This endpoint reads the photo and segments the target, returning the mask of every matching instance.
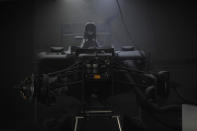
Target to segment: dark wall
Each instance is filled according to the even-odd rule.
[[[33,30],[34,22],[33,24],[34,19],[33,10],[33,1],[6,1],[0,1],[0,9],[1,19],[0,17],[1,39],[0,41],[1,45],[1,101],[1,123],[0,130],[5,129],[15,129],[22,119],[28,119],[31,115],[31,105],[25,106],[21,100],[18,95],[19,95],[13,87],[21,80],[26,76],[31,74],[33,70],[33,57],[34,47]]]
[[[151,52],[153,59],[158,61],[161,60],[174,61],[178,61],[186,59],[196,58],[197,54],[195,53],[196,48],[195,43],[196,43],[195,32],[196,28],[195,24],[197,19],[196,13],[195,15],[196,9],[190,1],[186,2],[182,2],[174,0],[172,1],[165,1],[161,0],[157,1],[156,0],[146,1],[142,0],[138,1],[132,1],[126,0],[123,2],[122,0],[122,5],[124,8],[125,14],[129,28],[133,35],[133,37],[137,45],[142,48]]]

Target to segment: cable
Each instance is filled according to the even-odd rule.
[[[135,43],[132,38],[131,35],[131,33],[129,31],[124,18],[121,7],[119,1],[120,0],[116,0],[116,1],[120,15],[122,23],[124,27],[127,34],[128,40],[129,38],[129,43]]]
[[[78,62],[70,66],[65,69],[56,71],[57,72],[48,73],[45,75],[58,75],[56,74],[60,73],[64,72],[69,71],[75,67],[73,66],[80,65],[81,62]]]
[[[174,89],[178,97],[184,102],[186,102],[181,104],[188,104],[197,106],[197,102],[190,100],[184,97],[177,88],[177,87],[172,88]]]
[[[124,65],[120,65],[120,63],[115,62],[114,64],[116,65],[112,66],[113,68],[120,69],[131,72],[133,72],[141,74],[147,74],[152,72],[148,71],[143,71],[136,69],[132,69]]]
[[[119,0],[116,0],[116,1],[118,8],[121,18],[121,20],[127,34],[127,36],[129,39],[129,43],[135,43],[129,30],[128,29],[127,25],[125,21],[123,13],[120,5]],[[140,47],[138,46],[135,45],[137,44],[134,44],[135,48],[139,51],[140,55],[144,57],[145,59],[144,53],[142,53],[142,51]]]

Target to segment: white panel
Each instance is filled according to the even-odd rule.
[[[182,106],[182,131],[197,131],[197,106],[190,105],[184,104]]]

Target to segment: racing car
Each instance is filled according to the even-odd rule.
[[[121,50],[117,50],[112,47],[104,47],[99,45],[96,39],[96,27],[94,23],[87,23],[85,27],[84,38],[80,47],[73,46],[69,46],[68,50],[65,50],[64,47],[51,47],[49,51],[41,52],[38,54],[37,65],[38,72],[27,78],[19,84],[19,89],[24,99],[32,100],[35,99],[39,102],[49,106],[54,104],[56,101],[56,97],[57,93],[63,93],[74,97],[81,101],[82,105],[80,112],[79,112],[72,117],[64,118],[68,120],[49,128],[49,130],[57,131],[65,130],[78,131],[89,130],[87,124],[94,121],[98,124],[106,124],[102,130],[124,131],[135,130],[146,130],[145,126],[132,124],[124,121],[125,119],[120,115],[114,112],[106,102],[107,98],[114,96],[122,92],[126,92],[132,90],[136,94],[139,105],[141,109],[145,109],[151,112],[162,113],[171,110],[176,110],[180,108],[176,106],[161,106],[161,102],[168,98],[169,92],[169,72],[165,71],[153,72],[148,68],[150,61],[144,51],[137,49],[133,46],[123,46]],[[176,125],[172,127],[179,130],[181,125]],[[100,125],[97,128],[102,126]]]

